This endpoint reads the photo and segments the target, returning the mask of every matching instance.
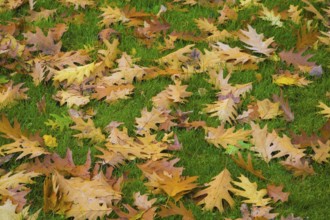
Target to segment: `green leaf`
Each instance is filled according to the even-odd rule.
[[[237,153],[239,150],[239,148],[233,145],[230,145],[230,143],[226,149],[226,152],[225,153],[229,155],[233,155],[237,154]]]
[[[49,114],[55,119],[53,120],[49,119],[46,123],[45,121],[45,125],[50,126],[52,130],[58,129],[62,132],[64,129],[68,129],[70,125],[71,124],[73,123],[72,119],[70,117],[63,114],[62,115],[62,116],[54,114]]]

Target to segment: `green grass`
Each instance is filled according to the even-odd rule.
[[[267,180],[263,181],[237,166],[225,152],[207,143],[204,139],[204,130],[200,129],[187,131],[183,129],[173,128],[183,146],[182,151],[173,153],[181,159],[178,165],[185,167],[184,175],[199,176],[198,183],[201,185],[208,182],[227,166],[233,177],[237,177],[241,174],[258,183],[259,188],[265,188],[268,183],[281,184],[285,186],[284,191],[290,192],[289,202],[274,204],[275,211],[285,216],[291,213],[310,220],[327,219],[330,213],[328,207],[330,200],[329,164],[323,165],[312,163],[316,175],[303,179],[295,177],[274,160],[267,164],[260,159],[254,156],[253,161],[256,169],[262,170]],[[17,75],[9,77],[10,72],[0,67],[0,73],[12,79],[17,83],[24,82],[29,89],[27,93],[30,99],[25,101],[21,101],[15,106],[1,110],[12,122],[16,118],[23,128],[32,133],[39,131],[41,135],[52,134],[57,138],[59,145],[54,151],[64,156],[68,146],[73,152],[74,161],[78,164],[84,164],[87,150],[91,148],[93,163],[97,152],[94,145],[84,141],[82,147],[76,139],[72,137],[76,132],[70,129],[65,129],[61,132],[52,130],[43,123],[52,118],[49,114],[68,115],[66,106],[61,106],[51,98],[57,92],[51,83],[34,86],[31,77],[24,75]],[[295,115],[294,122],[287,123],[283,118],[261,121],[261,125],[268,124],[268,129],[278,129],[283,133],[290,135],[289,131],[299,132],[304,131],[311,133],[316,131],[326,122],[325,118],[315,112],[320,111],[316,106],[319,100],[329,105],[330,100],[324,97],[330,86],[329,61],[330,52],[321,46],[318,50],[310,50],[314,55],[313,60],[323,66],[324,74],[321,78],[307,77],[314,82],[306,87],[286,87],[282,89]],[[172,82],[169,78],[160,77],[152,80],[135,83],[136,88],[131,99],[119,101],[111,105],[101,101],[91,101],[85,108],[92,107],[98,112],[93,119],[97,127],[103,128],[112,121],[123,122],[128,129],[130,135],[134,135],[135,124],[135,118],[140,117],[142,108],[152,106],[151,98]],[[242,112],[253,98],[261,100],[280,93],[280,88],[272,82],[271,74],[276,74],[279,69],[288,67],[280,62],[265,61],[259,65],[259,71],[236,71],[230,80],[233,84],[253,82],[253,89],[241,106],[238,112]],[[98,42],[97,35],[101,29],[99,25],[101,12],[96,8],[78,10],[86,15],[84,25],[69,24],[69,28],[62,38],[63,45],[62,50],[67,51],[80,49],[87,45],[101,46]],[[193,94],[187,103],[178,105],[182,111],[194,111],[190,116],[190,120],[205,120],[209,126],[217,126],[220,122],[201,112],[205,105],[215,101],[215,92],[207,82],[207,78],[204,74],[195,75],[185,83]],[[154,43],[155,47],[148,49],[133,36],[133,29],[127,29],[123,24],[117,24],[112,27],[121,33],[120,50],[130,53],[134,47],[137,52],[137,57],[141,57],[140,65],[147,66],[157,65],[154,60],[170,52],[159,52],[156,47],[158,42]],[[164,16],[165,20],[171,24],[170,32],[174,30],[199,32],[194,22],[195,18],[205,17],[214,18],[218,17],[217,10],[198,6],[194,6],[184,13],[172,11],[166,12]],[[268,38],[273,36],[279,47],[277,51],[293,48],[297,42],[294,34],[297,30],[290,22],[286,22],[283,28],[270,28],[269,23],[258,18],[250,24]],[[148,192],[140,178],[141,172],[136,166],[137,161],[132,161],[114,171],[118,177],[129,170],[128,180],[123,187],[123,203],[133,203],[132,194],[138,191],[144,193]],[[183,200],[186,207],[192,210],[197,219],[213,219],[236,218],[240,217],[239,202],[231,209],[227,209],[224,213],[204,211],[193,203],[190,193]],[[34,8],[58,9],[56,16],[52,19],[42,21],[31,24],[31,26],[39,26],[46,32],[48,28],[62,22],[61,14],[66,13],[70,14],[75,13],[72,7],[68,9],[55,1],[38,0]],[[118,0],[109,2],[120,7],[130,4],[140,10],[156,13],[166,1],[140,0],[122,1]],[[44,177],[38,177],[27,197],[33,211],[41,208],[43,204],[42,189]],[[245,29],[244,25],[257,10],[253,8],[240,11],[238,21],[230,21],[220,28],[234,30]],[[27,15],[28,6],[26,5],[17,10],[0,13],[0,22],[11,21],[16,17]],[[284,9],[288,9],[288,1],[279,0],[275,1],[265,1],[265,5],[272,7],[279,5]],[[45,94],[47,110],[45,114],[39,113],[36,105],[41,99]],[[56,214],[41,212],[39,219],[66,219]],[[5,169],[13,169],[22,162],[13,160],[8,164],[4,165]],[[157,204],[163,204],[167,201],[167,197],[159,194]],[[176,50],[192,42],[178,41]],[[262,82],[256,82],[255,73],[261,73],[263,77]],[[204,95],[198,94],[198,88],[205,88],[209,91]],[[206,48],[208,44],[202,43],[196,43],[197,48]],[[9,142],[3,138],[0,138],[0,146]],[[106,5],[106,1],[98,1],[98,6]],[[242,46],[243,44],[235,42],[229,44]],[[291,2],[289,4],[301,4],[299,1]],[[242,201],[237,196],[235,201]],[[174,217],[167,219],[178,219]]]

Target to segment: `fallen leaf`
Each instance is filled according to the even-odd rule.
[[[254,183],[250,182],[248,178],[243,175],[242,174],[239,178],[240,182],[232,181],[233,184],[241,188],[240,190],[235,188],[234,187],[231,191],[236,195],[247,198],[246,200],[243,200],[243,202],[251,204],[258,206],[265,206],[269,203],[271,199],[269,198],[264,198],[267,194],[267,190],[265,189],[257,190],[257,184],[255,181]]]
[[[196,198],[203,196],[203,198],[199,201],[198,201],[197,205],[204,205],[203,210],[207,210],[211,211],[216,207],[220,212],[224,212],[225,208],[224,207],[223,201],[227,202],[231,208],[233,207],[235,203],[232,197],[229,192],[233,192],[233,187],[231,184],[232,179],[231,176],[230,172],[226,169],[224,169],[224,170],[212,179],[213,180],[205,185],[208,187],[196,193],[194,196]]]
[[[286,193],[282,191],[283,189],[283,185],[278,186],[274,185],[267,185],[267,192],[268,194],[276,204],[277,201],[285,202],[288,201],[288,197],[290,193]]]

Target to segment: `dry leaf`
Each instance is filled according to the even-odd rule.
[[[245,43],[249,45],[245,47],[257,53],[260,53],[265,55],[268,56],[276,50],[272,48],[268,48],[274,41],[273,42],[273,37],[268,39],[264,41],[263,42],[264,36],[263,34],[258,34],[255,29],[253,29],[249,24],[248,27],[248,31],[241,30],[241,34],[239,36],[240,40]]]
[[[268,190],[264,189],[258,191],[257,188],[257,184],[255,181],[254,183],[250,182],[248,178],[243,175],[241,175],[238,179],[242,182],[238,182],[232,181],[233,184],[241,188],[240,190],[235,188],[231,190],[231,191],[235,193],[235,195],[241,196],[248,199],[244,200],[243,201],[243,202],[251,204],[258,206],[265,206],[269,203],[271,199],[269,198],[263,198],[267,195],[267,191]]]
[[[224,207],[223,201],[227,202],[231,208],[233,207],[235,202],[229,192],[234,190],[231,184],[232,179],[230,172],[226,169],[225,169],[215,177],[213,177],[212,181],[206,184],[207,188],[204,189],[198,192],[193,196],[196,198],[201,196],[205,196],[196,204],[199,205],[204,205],[203,210],[207,210],[211,211],[216,207],[220,212],[224,212],[225,208]]]
[[[281,202],[285,202],[288,201],[288,197],[290,193],[286,193],[282,191],[283,189],[283,185],[278,186],[274,185],[267,185],[267,192],[268,194],[272,199],[275,203],[280,200]]]
[[[241,153],[240,154],[239,150],[237,154],[238,158],[235,158],[233,155],[232,158],[237,165],[253,174],[261,179],[265,180],[266,179],[263,175],[261,170],[255,170],[252,163],[251,154],[248,154],[247,160],[246,163]]]
[[[319,101],[319,105],[317,107],[322,109],[323,110],[318,113],[324,115],[324,117],[329,118],[330,118],[330,107],[329,107],[325,104],[323,102]]]
[[[251,131],[247,130],[240,129],[235,132],[234,133],[235,127],[230,127],[232,128],[226,129],[224,128],[224,124],[221,125],[216,128],[210,127],[205,127],[205,131],[207,136],[205,138],[207,142],[212,144],[219,148],[221,146],[226,149],[229,145],[239,146],[238,142],[241,141],[247,141],[249,135],[250,135]]]

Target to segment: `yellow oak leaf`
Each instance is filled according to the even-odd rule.
[[[26,207],[21,211],[17,213],[16,210],[17,206],[18,206],[17,204],[13,204],[11,200],[7,198],[6,203],[5,201],[3,205],[0,205],[0,219],[5,220],[37,220],[40,210],[31,215],[29,215],[29,206]]]
[[[280,103],[276,102],[276,103],[271,102],[269,99],[265,99],[261,101],[257,100],[257,102],[259,117],[262,119],[271,119],[276,117],[284,113],[280,110]]]
[[[298,83],[298,79],[294,77],[288,76],[279,76],[273,75],[273,82],[278,85],[282,86],[283,85],[297,85]]]
[[[234,131],[235,127],[230,127],[232,128],[226,129],[224,128],[224,124],[221,125],[216,128],[210,127],[206,127],[205,130],[207,136],[205,137],[206,141],[214,145],[219,148],[221,146],[226,149],[229,145],[239,146],[238,142],[241,141],[247,141],[251,131],[247,130],[240,129],[235,132]]]
[[[104,141],[105,141],[105,136],[102,132],[100,128],[96,128],[92,119],[88,118],[86,123],[82,118],[78,117],[71,117],[75,125],[70,127],[72,129],[80,131],[81,133],[73,135],[73,136],[78,138],[79,139],[89,139],[94,143],[100,143]]]
[[[66,85],[76,84],[80,85],[83,81],[85,79],[91,75],[94,71],[95,67],[95,63],[94,62],[83,66],[71,67],[62,70],[56,71],[58,70],[54,70],[54,75],[53,80],[55,81],[62,82],[66,80]]]
[[[257,184],[255,181],[254,183],[250,182],[248,178],[243,175],[242,174],[239,178],[240,182],[233,181],[232,183],[236,186],[237,186],[242,189],[237,189],[235,188],[230,191],[234,192],[236,196],[237,195],[248,199],[244,200],[243,201],[243,202],[251,204],[258,206],[265,206],[272,200],[269,198],[264,198],[267,194],[267,190],[265,189],[257,190]]]
[[[314,146],[312,147],[314,152],[315,152],[315,155],[313,156],[313,160],[320,164],[324,162],[324,163],[328,163],[329,162],[330,154],[330,141],[329,139],[326,143],[322,143],[319,139],[318,141],[319,147]]]
[[[327,106],[327,105],[320,101],[318,106],[316,107],[318,107],[322,109],[324,109],[318,113],[320,114],[323,114],[326,118],[330,118],[330,107]]]
[[[33,137],[31,138],[27,136],[21,131],[19,123],[15,120],[13,125],[12,127],[8,119],[3,115],[2,116],[2,120],[0,120],[0,133],[3,133],[4,138],[13,140],[14,142],[10,143],[0,146],[0,156],[12,154],[16,153],[20,153],[20,155],[15,159],[18,160],[28,155],[32,158],[37,157],[44,154],[50,154],[42,147],[42,143],[39,142],[38,138]]]
[[[227,202],[231,208],[233,207],[235,202],[234,201],[229,192],[233,189],[233,187],[231,183],[232,180],[230,172],[226,169],[224,169],[224,170],[212,179],[213,180],[205,185],[208,187],[198,192],[193,196],[196,198],[205,195],[207,196],[198,202],[197,205],[204,205],[203,209],[206,210],[212,211],[215,206],[220,212],[224,212],[224,208],[223,201]]]
[[[164,123],[167,119],[167,117],[165,116],[163,111],[156,108],[152,108],[152,109],[149,113],[146,107],[141,112],[141,117],[135,119],[136,123],[136,127],[137,129],[136,133],[142,135],[146,134],[150,134],[151,130],[157,130],[158,128],[157,124]]]
[[[175,80],[175,85],[170,85],[166,88],[166,92],[169,100],[170,99],[172,102],[177,103],[182,103],[186,102],[186,100],[185,98],[189,97],[193,94],[191,92],[187,92],[186,90],[188,86],[186,85],[181,85],[181,81],[177,80]]]

